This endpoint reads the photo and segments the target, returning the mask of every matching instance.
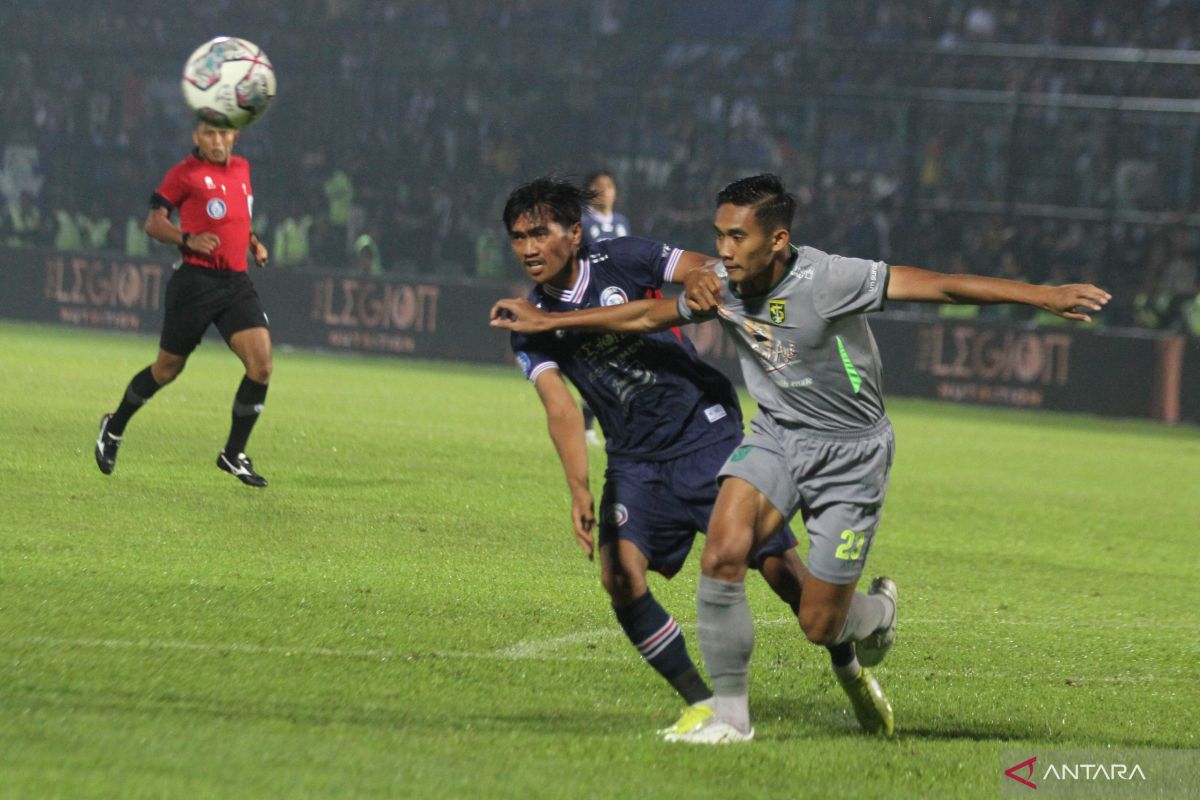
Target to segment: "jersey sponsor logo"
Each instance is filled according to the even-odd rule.
[[[215,189],[215,184],[211,177],[206,175],[204,179],[206,189],[213,190]]]
[[[725,408],[720,405],[716,405],[708,407],[704,410],[704,414],[710,423],[714,423],[721,419],[725,418],[727,415]]]
[[[749,455],[753,448],[750,446],[744,445],[736,449],[729,459],[732,462],[738,462],[743,460]]]
[[[604,518],[607,523],[619,527],[624,525],[628,520],[629,516],[627,508],[622,503],[617,503],[608,507],[604,513]]]
[[[221,198],[213,198],[208,201],[206,209],[208,216],[214,220],[218,220],[224,218],[227,212],[227,205]]]
[[[601,305],[606,306],[611,306],[623,304],[628,302],[628,298],[625,292],[619,287],[613,286],[609,286],[601,293]]]
[[[786,319],[786,300],[769,300],[768,303],[769,316],[773,323],[780,325],[784,323]]]
[[[524,377],[528,379],[531,373],[532,368],[532,364],[531,360],[527,354],[523,352],[517,352],[516,356],[518,367],[522,370]]]

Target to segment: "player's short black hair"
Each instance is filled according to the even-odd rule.
[[[773,174],[761,174],[740,179],[730,183],[717,194],[716,201],[717,205],[730,204],[742,207],[750,207],[754,209],[755,220],[768,232],[781,228],[789,231],[795,214],[796,198],[786,190],[780,177]]]
[[[594,192],[576,185],[569,180],[550,176],[543,176],[520,186],[509,195],[503,211],[503,220],[506,230],[511,231],[514,223],[521,215],[545,216],[567,228],[581,221],[584,208],[590,205],[596,196]]]

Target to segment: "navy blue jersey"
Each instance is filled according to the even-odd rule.
[[[622,334],[558,331],[530,335],[512,334],[511,345],[526,377],[533,383],[546,369],[557,369],[575,385],[600,421],[609,456],[658,461],[675,458],[726,438],[742,436],[742,420],[735,391],[729,380],[699,358],[690,340],[678,329],[651,334]],[[655,294],[671,277],[683,251],[654,241],[627,236],[581,248],[579,255],[579,276],[573,289],[563,291],[548,285],[535,286],[528,298],[531,303],[551,312],[618,304]]]
[[[607,216],[598,214],[594,209],[589,208],[584,211],[581,222],[582,226],[583,244],[587,246],[598,242],[629,236],[631,231],[628,219],[623,215],[615,212]]]

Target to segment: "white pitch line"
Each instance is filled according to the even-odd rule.
[[[248,655],[277,655],[289,657],[351,658],[384,661],[416,661],[427,659],[537,660],[562,662],[631,661],[635,658],[631,652],[626,656],[583,654],[575,656],[548,656],[545,651],[573,642],[606,637],[617,633],[610,629],[598,629],[545,640],[527,640],[499,650],[480,652],[440,651],[404,652],[381,649],[355,648],[347,649],[230,643],[207,643],[144,639],[140,640],[34,637],[0,640],[0,646],[6,643],[121,650],[157,650],[224,654],[233,653]],[[1100,684],[1143,684],[1192,681],[1190,676],[1127,675],[1123,676],[1073,676],[1065,673],[1051,674],[1018,673],[999,670],[938,670],[916,665],[890,666],[882,668],[891,674],[940,679],[1051,681],[1056,684],[1069,678],[1078,680],[1081,686]],[[808,662],[797,666],[798,671],[825,670],[824,663]],[[764,621],[768,625],[793,622],[788,618]]]
[[[495,651],[494,654],[500,657],[517,659],[537,657],[547,651],[552,651],[561,647],[579,642],[586,642],[598,639],[610,638],[620,633],[615,627],[577,632],[547,639],[533,639],[523,640]]]
[[[145,639],[139,640],[36,637],[18,639],[0,640],[14,643],[116,650],[146,650],[185,651],[220,654],[265,655],[376,660],[381,661],[415,661],[427,658],[438,659],[476,659],[517,660],[535,658],[540,660],[571,661],[627,660],[623,658],[586,654],[575,656],[548,656],[532,648],[528,654],[520,652],[508,652],[509,648],[493,651],[478,652],[462,651],[418,651],[406,652],[382,649],[353,648],[345,649],[303,646],[257,645],[238,643],[211,643]]]

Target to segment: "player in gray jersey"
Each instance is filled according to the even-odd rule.
[[[745,380],[760,409],[747,436],[726,462],[704,549],[697,603],[697,632],[714,691],[714,713],[689,730],[672,733],[667,739],[695,743],[741,742],[754,738],[748,711],[748,667],[755,637],[743,586],[747,560],[762,541],[798,512],[802,515],[811,541],[797,618],[808,640],[829,648],[834,670],[865,730],[890,737],[894,728],[892,708],[868,668],[880,662],[895,640],[897,591],[893,580],[876,577],[866,593],[855,591],[879,522],[894,451],[894,437],[882,403],[879,354],[864,314],[881,310],[886,300],[971,304],[1022,303],[1071,319],[1087,321],[1111,296],[1093,285],[1040,286],[972,275],[952,275],[827,254],[812,248],[792,246],[789,231],[796,203],[776,176],[760,175],[733,182],[718,194],[714,225],[721,268],[689,274],[680,300],[658,299],[549,315],[520,301],[501,301],[493,313],[494,325],[529,333],[569,327],[643,333],[716,316],[736,343]]]

